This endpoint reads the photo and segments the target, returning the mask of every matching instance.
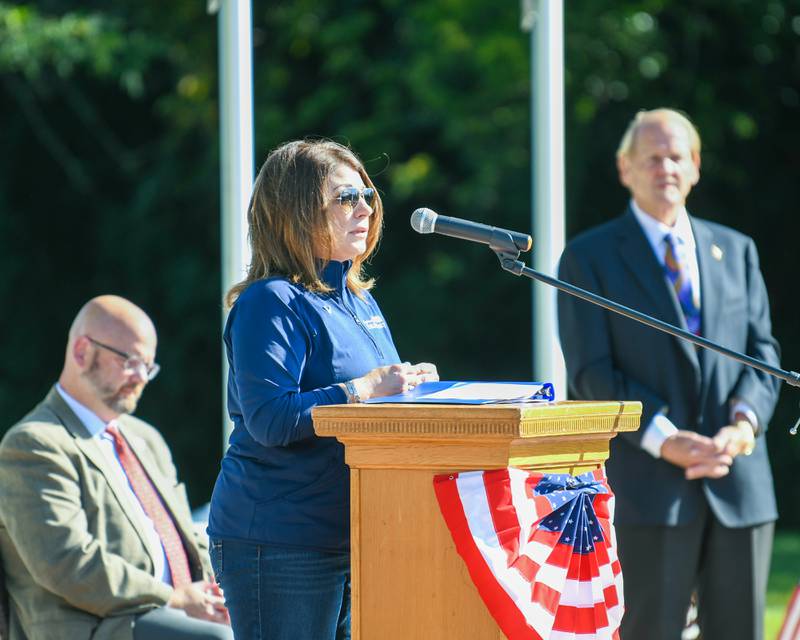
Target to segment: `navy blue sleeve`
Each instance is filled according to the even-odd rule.
[[[311,343],[309,327],[291,306],[292,297],[285,288],[279,293],[266,285],[255,292],[247,291],[237,303],[230,333],[233,366],[231,374],[236,387],[245,427],[256,442],[266,446],[282,446],[314,436],[310,410],[316,405],[347,403],[347,397],[342,388],[335,384],[301,393],[300,381],[307,366]]]

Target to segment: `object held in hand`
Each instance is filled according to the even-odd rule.
[[[747,456],[751,455],[755,447],[755,438],[752,425],[746,420],[738,420],[736,425],[742,433],[742,438],[744,445],[741,452],[743,455]]]
[[[793,427],[789,430],[790,435],[796,435],[800,426],[800,418],[798,418]]]

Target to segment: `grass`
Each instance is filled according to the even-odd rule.
[[[800,531],[778,531],[775,536],[770,574],[769,578],[765,619],[765,639],[773,640],[777,637],[787,604],[795,587],[800,580]]]

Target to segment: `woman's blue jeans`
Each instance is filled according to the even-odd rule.
[[[348,553],[325,552],[212,538],[210,549],[211,560],[217,581],[223,589],[236,640],[350,640],[350,557]]]

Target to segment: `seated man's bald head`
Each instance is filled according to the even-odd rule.
[[[63,370],[58,382],[66,392],[107,422],[121,413],[132,413],[135,409],[142,392],[149,380],[158,370],[155,360],[157,341],[156,331],[152,321],[140,307],[122,297],[111,295],[103,295],[92,299],[83,306],[76,316],[70,329]]]
[[[102,295],[92,299],[83,306],[76,316],[70,329],[69,336],[70,342],[82,335],[90,335],[99,340],[115,337],[128,337],[132,334],[141,337],[155,337],[156,333],[154,325],[148,315],[139,307],[125,298],[113,295]]]

